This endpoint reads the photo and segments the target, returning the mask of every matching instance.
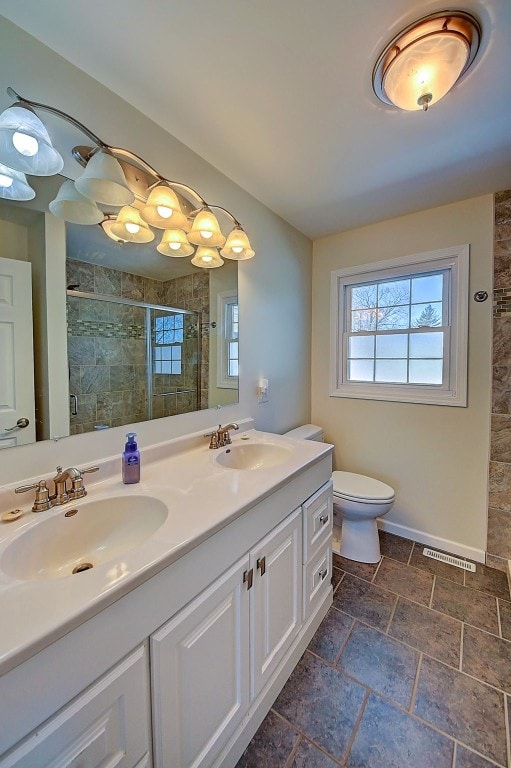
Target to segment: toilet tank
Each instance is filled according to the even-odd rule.
[[[283,434],[294,439],[304,439],[323,442],[324,438],[323,429],[314,424],[304,424]]]

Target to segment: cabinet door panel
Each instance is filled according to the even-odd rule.
[[[301,626],[301,612],[302,590],[301,564],[302,534],[301,509],[298,509],[264,539],[260,543],[250,554],[251,565],[254,569],[254,587],[251,592],[251,698],[255,697],[267,681],[284,655]],[[263,557],[265,566],[260,567]]]
[[[248,683],[246,671],[248,663],[248,596],[242,573],[248,569],[248,556],[233,567],[156,633],[151,637],[151,663],[153,690],[153,718],[155,737],[155,768],[204,768],[209,765],[240,722],[248,706]]]
[[[100,768],[132,768],[138,763],[144,765],[144,752],[149,766],[149,700],[146,650],[143,646],[132,654],[94,685],[17,746],[0,761],[0,768]]]

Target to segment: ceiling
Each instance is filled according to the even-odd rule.
[[[129,102],[306,235],[313,238],[422,209],[511,187],[511,101],[508,82],[511,69],[511,0],[466,0],[454,6],[477,15],[483,28],[481,48],[472,68],[451,93],[427,112],[406,113],[380,103],[372,91],[371,72],[380,51],[401,28],[432,11],[446,10],[444,1],[404,0],[256,0],[143,0],[87,0],[86,4],[56,0],[27,0],[17,3],[0,0],[0,10],[6,17]]]

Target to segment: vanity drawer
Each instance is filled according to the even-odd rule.
[[[58,766],[62,768],[99,768],[106,765],[112,768],[144,768],[150,766],[149,707],[149,688],[147,650],[145,645],[140,647],[89,688],[0,759],[0,768],[38,768],[44,766]]]
[[[303,563],[305,564],[326,542],[330,542],[332,533],[333,517],[333,484],[331,480],[318,491],[303,503]]]
[[[313,612],[315,607],[323,598],[326,592],[331,587],[332,565],[332,554],[330,540],[304,567],[303,572],[303,591],[304,599],[303,606],[304,622]]]

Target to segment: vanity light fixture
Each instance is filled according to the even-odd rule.
[[[98,203],[111,206],[119,206],[130,205],[135,199],[135,195],[128,186],[120,164],[108,150],[99,150],[90,157],[82,174],[75,182],[76,189],[83,195]]]
[[[73,147],[73,157],[85,168],[75,181],[67,178],[49,207],[51,212],[64,220],[84,225],[100,224],[106,235],[118,243],[149,243],[156,237],[152,227],[165,231],[156,250],[169,257],[185,257],[195,253],[192,264],[205,268],[216,268],[224,263],[217,249],[223,246],[222,253],[225,257],[238,260],[252,258],[255,254],[239,221],[222,206],[209,204],[190,185],[166,179],[136,154],[124,149],[108,145],[82,123],[59,109],[26,99],[9,87],[6,93],[17,102],[0,115],[0,197],[13,200],[30,200],[36,195],[24,175],[53,175],[61,172],[64,161],[52,144],[47,130],[34,110],[46,111],[68,122],[89,138],[93,145]],[[212,209],[220,212],[231,222],[227,240]],[[121,208],[117,214],[109,208]]]
[[[194,220],[192,228],[187,236],[190,243],[210,248],[224,245],[226,238],[221,232],[218,220],[209,208],[205,205],[197,214]]]
[[[251,258],[254,256],[254,252],[251,248],[247,235],[241,227],[235,227],[228,236],[224,246],[220,251],[222,257],[234,260],[246,260]]]
[[[126,205],[122,208],[117,216],[115,223],[111,227],[111,233],[123,241],[137,243],[141,244],[151,242],[155,237],[154,233],[142,218],[139,211],[133,206]]]
[[[194,247],[189,243],[185,232],[180,229],[168,229],[164,231],[161,242],[157,246],[157,251],[167,256],[174,257],[185,257],[191,255],[194,251]]]
[[[14,170],[38,176],[50,176],[58,173],[62,170],[64,163],[63,159],[59,153],[53,146],[46,128],[25,100],[22,100],[3,112],[0,116],[0,162]]]
[[[72,180],[66,180],[61,186],[55,199],[49,203],[49,210],[56,216],[70,222],[81,224],[99,224],[103,219],[104,215],[94,201],[81,194]]]
[[[10,168],[0,163],[0,197],[10,200],[26,201],[34,198],[36,194],[34,189],[28,183],[25,174]]]
[[[380,100],[408,111],[421,110],[427,111],[428,107],[443,98],[465,74],[475,59],[481,38],[481,26],[475,17],[463,11],[446,11],[426,16],[408,26],[392,39],[379,56],[373,71],[373,89]]]
[[[203,246],[199,246],[194,256],[190,262],[196,266],[206,268],[214,268],[222,266],[224,262],[220,256],[216,248],[211,248]]]

